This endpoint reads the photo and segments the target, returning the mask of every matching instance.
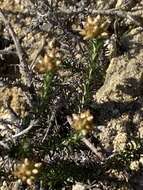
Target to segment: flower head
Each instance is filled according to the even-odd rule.
[[[91,132],[92,132],[93,128],[93,117],[90,113],[88,109],[87,111],[77,114],[73,114],[72,117],[71,127],[83,135],[85,135]]]
[[[107,36],[107,35],[106,31],[109,25],[109,21],[108,21],[103,17],[102,17],[99,15],[95,17],[88,16],[85,22],[83,22],[83,29],[79,27],[78,29],[77,29],[82,36],[84,36],[84,40],[95,38],[101,36]]]
[[[61,62],[61,55],[59,51],[59,47],[56,47],[56,45],[55,40],[51,40],[48,44],[48,51],[47,49],[43,57],[40,58],[42,59],[40,59],[38,64],[35,66],[35,70],[39,73],[41,74],[45,73],[49,71],[55,71],[57,69]]]
[[[39,172],[39,168],[41,167],[41,163],[34,163],[29,160],[26,157],[23,162],[16,165],[15,171],[14,172],[14,176],[16,177],[23,182],[27,183],[28,185],[32,185],[33,181],[34,181],[36,176]]]

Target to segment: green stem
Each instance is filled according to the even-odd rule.
[[[98,68],[97,64],[99,52],[102,46],[103,42],[103,40],[99,39],[93,39],[90,43],[89,57],[90,57],[89,63],[86,74],[85,75],[85,82],[83,86],[83,94],[81,102],[81,106],[82,108],[87,105],[90,101],[92,96],[91,91],[92,83],[94,79],[95,74],[97,74],[97,66]]]

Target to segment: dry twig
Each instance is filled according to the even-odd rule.
[[[16,139],[24,135],[30,131],[28,130],[30,130],[35,126],[37,126],[35,125],[39,122],[37,120],[35,121],[32,120],[27,128],[16,134],[10,137],[9,137],[6,139],[2,141],[0,141],[0,146],[3,146],[3,148],[8,149],[9,149],[9,146],[7,144],[8,141]]]
[[[14,31],[11,25],[7,19],[6,18],[4,14],[0,8],[0,16],[8,30],[14,42],[16,49],[19,59],[20,62],[19,67],[21,75],[21,78],[24,84],[25,85],[29,88],[33,87],[32,80],[32,78],[30,74],[30,70],[29,70],[27,61],[21,46],[19,40]]]
[[[124,11],[117,9],[110,9],[104,10],[105,9],[101,10],[95,10],[93,11],[93,15],[102,15],[113,16],[117,16],[123,18],[127,18],[128,19],[134,24],[138,26],[143,27],[141,23],[135,19],[131,12]]]
[[[85,145],[95,154],[98,161],[102,161],[104,157],[103,156],[99,151],[98,153],[98,151],[92,143],[91,145],[91,143],[88,139],[84,137],[84,138],[81,139],[82,143],[83,141]]]
[[[100,15],[113,16],[117,16],[122,18],[126,18],[128,19],[134,24],[138,26],[143,27],[142,24],[143,23],[141,23],[134,18],[134,14],[130,11],[119,10],[118,8],[115,8],[111,9],[103,9],[93,10],[92,15],[92,16],[96,15],[94,16]],[[61,9],[60,8],[61,12],[62,12],[66,14],[72,14],[70,15],[78,14],[76,13],[78,12],[68,12],[67,10]],[[79,14],[81,12],[83,12],[83,10],[79,12],[78,13]]]
[[[36,53],[30,66],[30,68],[32,71],[35,66],[35,63],[37,59],[44,47],[45,43],[45,39],[43,38],[42,37],[42,41],[40,46]]]
[[[81,140],[95,155],[97,159],[97,160],[101,162],[103,160],[104,156],[103,157],[102,153],[100,153],[97,149],[86,137],[82,137]],[[73,122],[71,118],[68,116],[67,117],[68,122],[72,127],[72,122]]]
[[[20,132],[12,136],[12,137],[5,140],[6,141],[10,140],[11,138],[14,139],[18,138],[19,137],[24,135],[25,134],[35,126],[37,126],[35,125],[39,122],[36,120],[37,121],[32,120],[30,123],[30,124],[27,128]]]

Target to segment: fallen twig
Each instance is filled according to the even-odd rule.
[[[84,138],[81,139],[82,143],[83,141],[85,145],[95,154],[98,161],[102,161],[104,159],[103,155],[99,152],[98,151],[95,147],[88,139],[84,137]]]
[[[34,66],[35,68],[35,63],[38,57],[43,49],[43,48],[45,44],[45,40],[46,39],[42,38],[42,41],[40,46],[36,53],[30,66],[30,70],[33,70]]]
[[[30,124],[27,128],[16,134],[11,136],[12,137],[9,137],[2,141],[0,141],[0,146],[3,146],[3,148],[8,149],[10,148],[7,144],[8,141],[12,140],[17,139],[17,138],[22,136],[29,132],[29,130],[30,130],[39,122],[37,120],[35,121],[32,120],[30,123]]]
[[[113,16],[117,16],[123,18],[127,18],[133,23],[138,26],[143,27],[142,24],[143,23],[141,23],[134,18],[134,14],[130,11],[125,11],[117,9],[119,8],[114,8],[112,9],[103,9],[93,10],[92,15],[92,16],[96,15],[100,15]],[[69,14],[73,14],[71,15],[76,14],[78,13],[76,12],[69,12],[66,10],[62,10],[64,9],[60,10],[64,13]],[[79,11],[78,14],[80,13]]]
[[[8,30],[14,42],[16,49],[19,59],[20,63],[19,65],[19,69],[21,74],[21,78],[24,84],[25,85],[29,88],[31,88],[33,86],[32,83],[32,78],[30,74],[30,70],[29,70],[27,61],[21,46],[19,40],[16,35],[10,23],[9,23],[1,9],[0,10],[0,16]]]
[[[14,135],[10,138],[9,138],[4,141],[7,141],[11,139],[15,139],[25,134],[35,126],[38,122],[37,120],[35,121],[31,121],[29,126],[25,129],[18,133]]]
[[[49,120],[49,124],[47,128],[46,132],[42,140],[42,144],[44,142],[47,136],[50,129],[52,125],[53,120],[54,122],[55,116],[55,112],[52,112],[51,118]]]
[[[97,159],[97,160],[101,162],[104,158],[105,157],[101,154],[103,153],[101,153],[96,149],[98,148],[94,148],[96,147],[85,137],[82,137],[81,140],[95,155]],[[72,126],[72,122],[73,122],[71,118],[68,116],[67,115],[67,120],[70,125]]]
[[[103,10],[105,9],[101,10],[95,10],[93,11],[93,15],[103,15],[112,16],[116,16],[124,18],[128,18],[131,22],[138,26],[143,27],[141,23],[135,19],[131,12],[124,11],[117,9],[111,9]]]

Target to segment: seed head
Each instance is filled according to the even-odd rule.
[[[93,117],[90,113],[88,109],[87,111],[77,114],[73,114],[72,116],[73,116],[71,124],[71,127],[74,129],[78,132],[85,136],[87,134],[91,132],[92,132],[93,128]]]
[[[48,48],[45,52],[44,56],[42,57],[41,58],[35,67],[35,69],[38,73],[43,74],[49,71],[56,71],[61,62],[61,54],[59,50],[59,48],[55,42],[55,40],[51,40],[48,44]]]
[[[88,16],[85,22],[83,22],[83,29],[79,27],[80,28],[75,29],[78,30],[81,35],[82,35],[84,40],[90,39],[98,37],[107,36],[107,33],[106,32],[109,25],[109,21],[103,17],[102,17],[99,15],[95,17]]]
[[[32,185],[32,184],[34,181],[36,177],[36,176],[39,172],[39,168],[41,167],[41,163],[34,163],[27,158],[26,157],[23,161],[23,162],[17,164],[17,165],[14,172],[14,176],[16,177],[23,182],[27,183],[28,185]]]

